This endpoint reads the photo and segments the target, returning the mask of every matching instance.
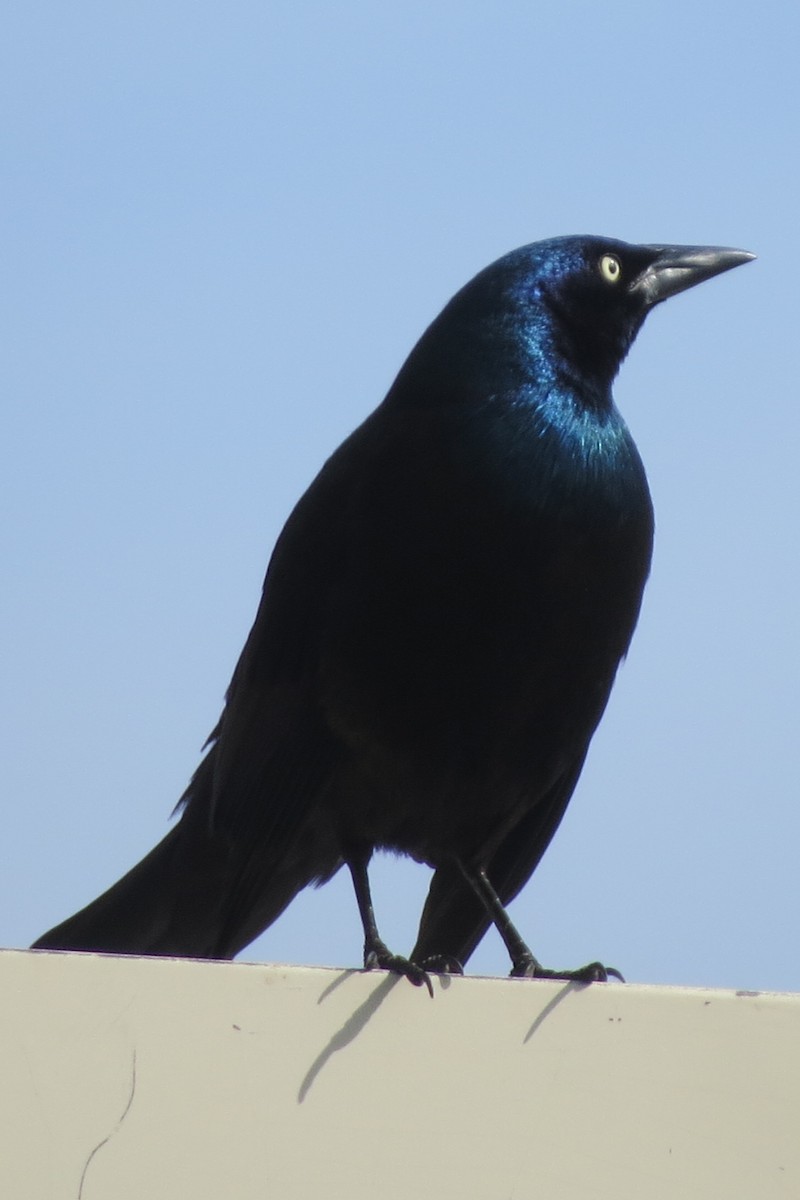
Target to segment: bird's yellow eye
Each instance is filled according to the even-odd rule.
[[[599,267],[601,275],[608,283],[615,284],[620,280],[622,271],[620,261],[614,254],[604,254],[599,261]]]

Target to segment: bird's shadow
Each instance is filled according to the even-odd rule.
[[[405,982],[400,976],[387,972],[385,977],[363,1002],[355,1009],[316,1057],[303,1078],[298,1092],[297,1103],[302,1105],[320,1073],[335,1053],[347,1047],[362,1031],[384,1002],[394,987]],[[537,1016],[523,1039],[523,1045],[528,1043],[547,1019],[568,996],[585,988],[586,984],[568,982],[545,1006]],[[320,993],[317,1003],[321,1004],[352,976],[364,975],[360,970],[345,970]],[[448,975],[436,976],[444,991],[452,982]]]
[[[334,1054],[349,1045],[360,1033],[385,1000],[394,987],[400,984],[408,984],[399,976],[387,972],[385,977],[363,1002],[350,1015],[342,1026],[333,1036],[311,1064],[300,1086],[297,1101],[301,1105],[320,1072]],[[342,972],[321,994],[318,1000],[319,1005],[335,990],[348,980],[351,976],[364,973],[356,970]]]
[[[564,1000],[572,993],[584,990],[588,984],[569,981],[558,992],[544,1007],[533,1022],[523,1040],[523,1045],[528,1043],[547,1019]]]

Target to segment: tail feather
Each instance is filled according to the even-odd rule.
[[[175,955],[195,957],[213,957],[217,956],[221,916],[212,879],[219,871],[202,871],[202,863],[194,863],[187,874],[186,831],[181,821],[150,853],[108,890],[81,910],[46,933],[34,943],[34,948],[81,950],[128,954]]]
[[[278,917],[299,891],[317,877],[328,877],[338,864],[305,870],[295,861],[282,862],[276,855],[263,871],[257,893],[242,910],[235,903],[238,882],[250,854],[218,833],[209,832],[204,822],[191,819],[195,814],[187,810],[179,822],[146,857],[109,889],[77,913],[44,934],[33,944],[33,948],[87,951],[122,954],[224,959],[232,958]]]

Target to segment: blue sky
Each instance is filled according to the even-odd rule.
[[[211,726],[253,617],[269,552],[288,512],[331,450],[381,399],[411,345],[449,296],[482,266],[514,246],[555,234],[589,232],[636,240],[738,245],[758,252],[758,262],[675,299],[650,318],[619,377],[615,393],[647,465],[658,518],[654,567],[637,633],[565,822],[513,914],[542,960],[569,966],[600,956],[634,981],[800,990],[797,768],[798,390],[796,381],[798,213],[797,7],[684,3],[410,3],[389,8],[365,3],[32,3],[7,7],[0,53],[3,183],[2,587],[0,591],[0,729],[4,835],[0,849],[0,942],[21,947],[114,881],[161,837]],[[343,966],[360,962],[361,932],[346,876],[305,894],[245,957]],[[412,945],[428,872],[411,864],[382,859],[373,873],[383,935],[400,951]],[[500,940],[490,934],[470,964],[479,973],[507,971]]]

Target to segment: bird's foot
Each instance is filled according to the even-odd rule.
[[[443,954],[433,954],[424,959],[421,964],[425,970],[435,974],[458,975],[464,976],[464,969],[462,963],[455,956]]]
[[[593,962],[579,968],[571,970],[555,970],[544,967],[531,955],[522,957],[514,963],[510,973],[512,977],[519,977],[539,979],[561,980],[581,983],[606,982],[612,977],[624,982],[624,976],[615,968],[606,966],[599,962]]]
[[[385,945],[370,949],[365,955],[364,964],[366,970],[384,969],[408,979],[413,985],[418,987],[424,985],[427,989],[433,999],[433,987],[428,972],[421,966],[407,958],[391,953]]]

